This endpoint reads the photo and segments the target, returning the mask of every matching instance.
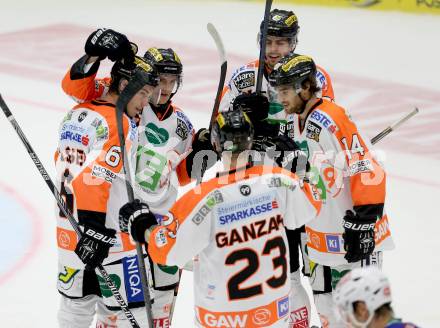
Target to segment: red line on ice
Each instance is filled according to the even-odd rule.
[[[436,159],[440,158],[440,142],[432,142],[438,135],[436,127],[440,122],[440,113],[438,107],[440,100],[440,93],[434,90],[392,82],[371,79],[351,74],[331,71],[331,67],[325,67],[330,70],[335,90],[336,100],[342,102],[348,97],[348,109],[358,121],[359,125],[372,136],[416,106],[420,107],[420,113],[383,143],[389,149],[397,150],[409,154],[414,153]],[[81,45],[93,28],[85,26],[69,24],[54,24],[35,28],[24,29],[14,32],[0,34],[0,42],[3,50],[0,54],[0,72],[22,78],[56,83],[60,92],[59,85],[63,75],[74,60],[82,54]],[[218,55],[215,49],[191,45],[176,41],[167,41],[135,34],[127,36],[138,42],[140,56],[149,46],[172,47],[180,56],[184,66],[184,86],[176,96],[176,104],[184,110],[207,112],[211,110],[219,74]],[[249,57],[228,52],[229,77],[234,69],[256,58]],[[65,111],[69,108],[38,102],[15,96],[14,101],[56,111]],[[111,63],[103,60],[100,72],[109,72]],[[45,56],[36,58],[34,53],[44,52]],[[421,149],[420,145],[429,143],[429,149]],[[58,38],[61,33],[64,38]]]
[[[17,200],[17,201],[26,211],[28,213],[31,220],[32,226],[31,228],[32,236],[28,249],[23,253],[21,258],[11,267],[5,272],[0,275],[0,285],[5,283],[16,275],[18,271],[21,271],[31,260],[35,258],[35,254],[36,254],[41,245],[42,239],[42,220],[37,211],[26,199],[23,194],[22,195],[16,190],[10,186],[0,181],[0,189],[7,194]]]

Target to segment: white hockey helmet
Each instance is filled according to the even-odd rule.
[[[357,268],[346,274],[337,285],[333,293],[333,299],[342,317],[346,322],[350,322],[359,327],[367,327],[371,321],[376,310],[383,305],[392,301],[389,281],[383,272],[373,266],[365,268]],[[369,318],[364,322],[358,321],[355,316],[353,302],[364,301],[369,313]]]

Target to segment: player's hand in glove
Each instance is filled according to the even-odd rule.
[[[116,243],[116,231],[113,229],[109,229],[99,224],[93,222],[84,223],[84,232],[79,241],[75,249],[75,252],[81,260],[86,266],[86,270],[93,270],[102,263],[109,253],[109,249]]]
[[[233,102],[233,106],[234,110],[240,109],[247,114],[253,125],[255,130],[255,133],[258,134],[259,123],[264,120],[268,117],[269,109],[269,102],[267,97],[263,95],[259,95],[255,93],[246,93],[238,95]]]
[[[345,231],[343,234],[345,254],[345,258],[349,263],[356,262],[366,258],[373,253],[375,246],[375,234],[374,230],[375,226],[376,218],[361,218],[358,214],[354,214],[352,210],[347,210],[343,220],[343,226]]]
[[[187,156],[186,161],[186,165],[187,173],[189,177],[198,177],[201,172],[201,176],[203,176],[206,170],[214,166],[218,159],[218,154],[215,152],[211,142],[210,132],[207,128],[202,128],[197,131],[194,137],[192,144],[192,152]],[[201,155],[205,155],[202,161],[200,161]],[[194,158],[198,158],[199,160],[194,162]],[[197,165],[201,163],[201,167]],[[199,152],[203,152],[199,154]]]
[[[125,58],[133,58],[137,51],[137,47],[134,43],[130,43],[126,36],[111,29],[102,28],[93,32],[88,38],[85,45],[85,51],[88,56],[97,57],[102,60],[108,57],[111,61],[116,61]]]
[[[148,239],[146,237],[146,233],[149,229],[157,224],[156,218],[153,213],[151,213],[147,204],[141,202],[141,201],[137,199],[132,202],[127,203],[120,208],[119,215],[119,224],[121,232],[128,232],[131,236],[136,242],[144,243],[148,243]]]
[[[192,143],[192,147],[193,151],[208,150],[214,151],[210,138],[210,134],[209,130],[205,128],[200,128],[197,132],[194,137],[194,139]]]
[[[277,165],[294,173],[296,173],[302,178],[304,178],[305,174],[309,167],[309,164],[307,160],[307,155],[302,151],[300,149],[294,141],[288,137],[283,135],[273,137],[261,136],[255,136],[253,144],[253,149],[261,152],[265,151],[267,155],[275,161]]]

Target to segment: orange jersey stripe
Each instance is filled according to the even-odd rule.
[[[323,100],[322,106],[321,104],[318,109],[324,112],[333,119],[337,126],[335,135],[338,140],[340,148],[346,152],[346,160],[350,176],[350,184],[352,197],[354,206],[374,204],[383,204],[385,200],[386,183],[385,172],[373,157],[368,147],[359,133],[355,124],[345,113],[344,109],[333,103]]]
[[[80,79],[74,80],[71,79],[71,71],[69,70],[64,77],[62,81],[62,88],[65,93],[79,102],[84,102],[93,100],[98,98],[102,96],[106,87],[110,86],[111,79],[107,77],[103,79],[95,79],[96,74]]]
[[[120,172],[123,166],[123,161],[119,160],[116,165],[112,166],[112,162],[108,160],[109,154],[114,151],[116,156],[120,156],[120,145],[116,120],[115,107],[111,107],[106,103],[97,101],[90,103],[86,103],[75,106],[73,110],[80,110],[86,108],[99,113],[105,118],[108,125],[110,134],[108,139],[105,143],[96,159],[86,167],[82,171],[72,182],[77,206],[78,210],[85,210],[105,213],[107,210],[107,204],[110,193],[111,183],[99,177],[95,177],[92,173],[95,166],[103,168],[116,174]],[[129,120],[124,114],[123,119],[123,124],[124,136],[127,136],[129,129]],[[127,142],[127,147],[131,146]]]

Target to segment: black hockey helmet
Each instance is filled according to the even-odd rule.
[[[178,55],[173,49],[169,48],[168,49],[152,47],[153,48],[148,49],[144,55],[144,58],[154,63],[160,75],[161,74],[171,74],[177,76],[177,81],[171,94],[169,99],[171,99],[182,85],[182,76],[183,66]]]
[[[285,57],[278,63],[275,66],[273,71],[269,76],[269,81],[272,87],[277,87],[283,85],[292,85],[297,91],[301,89],[304,81],[308,80],[312,81],[316,81],[316,73],[317,71],[316,66],[312,58],[307,56],[291,53]]]
[[[254,132],[253,126],[249,118],[246,113],[239,109],[219,113],[213,125],[211,133],[211,142],[215,151],[218,153],[225,151],[230,151],[233,153],[238,153],[238,152],[251,149]]]
[[[135,56],[132,60],[127,59],[123,59],[119,61],[116,61],[111,70],[112,86],[115,86],[117,88],[121,79],[123,78],[129,81],[138,71],[142,77],[142,81],[146,83],[143,84],[150,85],[156,87],[159,82],[159,75],[157,70],[154,64],[139,56]]]
[[[177,54],[173,49],[169,48],[168,49],[152,47],[153,48],[148,49],[144,55],[144,58],[152,62],[156,65],[158,71],[161,73],[180,75],[182,74],[183,67],[180,59]]]
[[[270,13],[269,17],[267,34],[271,36],[291,38],[291,39],[296,41],[297,35],[299,31],[299,28],[297,16],[291,11],[281,10],[277,9],[273,9]],[[260,25],[260,35],[262,35],[264,21],[262,21]]]

